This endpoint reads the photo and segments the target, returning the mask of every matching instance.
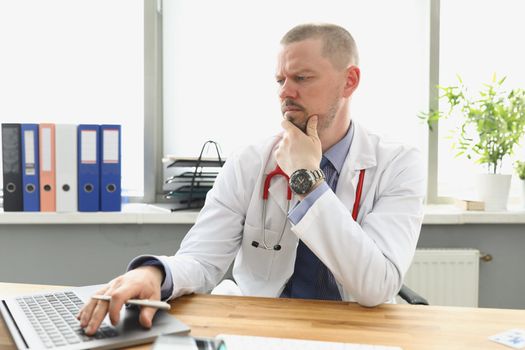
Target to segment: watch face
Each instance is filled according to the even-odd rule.
[[[302,169],[293,173],[290,179],[290,186],[293,192],[300,194],[304,194],[308,192],[311,188],[313,184],[310,176],[307,170]]]

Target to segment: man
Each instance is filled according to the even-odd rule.
[[[108,311],[113,324],[118,323],[119,311],[128,298],[169,299],[193,292],[208,292],[217,285],[233,260],[237,294],[260,296],[352,300],[368,307],[391,301],[399,290],[414,253],[421,225],[425,181],[422,161],[415,150],[399,145],[386,143],[351,120],[349,108],[352,94],[359,85],[360,75],[357,50],[353,38],[345,29],[334,25],[318,25],[308,24],[294,27],[282,39],[276,74],[283,114],[282,133],[263,144],[252,146],[229,158],[216,181],[194,226],[188,233],[175,256],[167,257],[140,256],[132,261],[127,273],[111,281],[100,293],[112,296],[111,303],[93,300],[82,309],[79,318],[87,334],[93,334]],[[263,201],[266,176],[278,165],[290,178],[289,184],[294,193],[291,203],[287,199],[288,180],[283,176],[275,177],[268,185],[268,199]],[[155,309],[145,307],[141,310],[140,323],[150,328]]]

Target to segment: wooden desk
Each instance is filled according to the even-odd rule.
[[[399,346],[406,350],[449,349],[485,349],[506,350],[505,346],[489,341],[487,337],[502,331],[513,328],[525,328],[525,310],[483,309],[451,307],[401,305],[384,305],[374,308],[364,308],[354,303],[340,302],[244,297],[235,297],[204,295],[191,295],[182,297],[172,302],[172,313],[192,328],[191,334],[195,336],[213,336],[223,333],[324,340],[358,343]],[[47,286],[0,283],[0,296],[4,296],[60,288]],[[0,320],[0,349],[15,349],[4,323]],[[149,349],[148,345],[133,349]]]

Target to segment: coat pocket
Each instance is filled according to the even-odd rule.
[[[275,254],[279,254],[280,253],[272,248],[279,243],[280,233],[267,229],[263,231],[262,227],[255,227],[245,223],[243,236],[242,249],[242,264],[253,276],[267,280],[270,276],[270,275]],[[265,249],[265,243],[269,249]]]

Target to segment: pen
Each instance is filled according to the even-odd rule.
[[[126,301],[126,304],[129,304],[141,306],[151,307],[164,310],[168,310],[170,309],[170,305],[166,302],[150,300],[146,299],[130,299]],[[111,296],[107,295],[94,295],[90,298],[98,300],[109,301],[111,300]]]

